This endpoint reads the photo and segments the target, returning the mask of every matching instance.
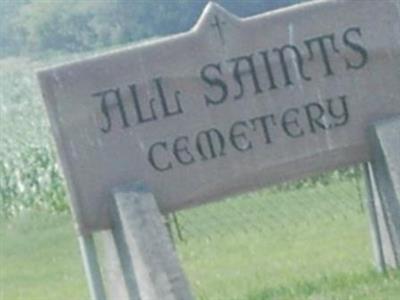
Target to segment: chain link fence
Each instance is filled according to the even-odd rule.
[[[305,299],[347,299],[346,294],[341,298],[318,297],[307,298],[318,293],[323,281],[326,285],[335,284],[336,280],[349,282],[373,269],[371,248],[368,231],[367,216],[364,206],[364,184],[361,166],[355,167],[339,170],[304,180],[260,190],[180,212],[169,216],[169,226],[185,270],[196,294],[199,299],[304,299],[299,295],[304,295]]]
[[[362,173],[361,168],[357,166],[352,168],[334,172],[322,176],[261,190],[235,197],[228,198],[221,202],[213,203],[185,211],[179,212],[170,216],[170,225],[174,230],[175,240],[185,241],[195,237],[206,237],[210,239],[216,238],[220,235],[224,235],[237,232],[237,230],[248,231],[268,231],[279,230],[304,223],[311,226],[315,218],[325,218],[327,222],[339,219],[346,219],[356,215],[364,214]]]

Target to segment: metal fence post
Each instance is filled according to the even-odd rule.
[[[83,261],[84,265],[85,272],[88,282],[89,289],[90,295],[92,300],[106,300],[103,282],[95,246],[94,240],[92,234],[85,236],[79,236],[79,243]]]

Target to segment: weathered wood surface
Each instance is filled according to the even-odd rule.
[[[109,206],[112,188],[128,182],[144,181],[159,200],[159,207],[164,213],[213,200],[226,195],[280,182],[370,159],[366,130],[369,123],[400,112],[400,5],[398,0],[372,1],[330,1],[314,2],[245,19],[236,18],[214,3],[209,4],[195,27],[188,32],[157,41],[147,42],[83,61],[49,69],[39,73],[40,82],[72,199],[76,219],[82,233],[110,227]]]

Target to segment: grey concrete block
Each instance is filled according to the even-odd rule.
[[[125,254],[121,255],[123,267],[131,267],[131,270],[125,270],[125,276],[133,275],[137,290],[141,300],[189,300],[193,299],[188,282],[181,267],[171,240],[164,222],[164,219],[159,210],[156,201],[151,193],[139,188],[130,187],[130,188],[119,189],[115,191],[116,214],[114,217],[115,228],[113,229],[117,237],[119,247]]]
[[[381,248],[382,248],[385,267],[400,268],[400,188],[400,116],[378,122],[371,128],[372,168],[372,172],[375,189],[373,196],[376,210],[376,216],[378,221],[377,228],[378,233],[381,237]]]

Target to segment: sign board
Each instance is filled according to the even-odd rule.
[[[42,71],[39,78],[63,168],[67,180],[78,225],[83,233],[110,227],[109,208],[113,187],[139,181],[144,182],[154,194],[162,211],[168,212],[214,200],[226,195],[301,177],[370,159],[366,129],[371,121],[400,113],[400,3],[395,0],[379,1],[316,1],[244,19],[236,17],[214,3],[209,3],[193,30],[163,39],[141,43],[119,51]]]

